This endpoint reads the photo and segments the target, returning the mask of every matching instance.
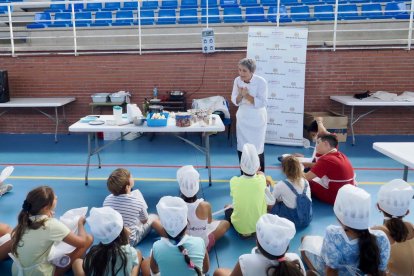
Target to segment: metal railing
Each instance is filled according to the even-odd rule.
[[[333,6],[333,20],[323,21],[302,21],[284,22],[280,0],[276,2],[276,13],[269,13],[267,9],[264,15],[277,17],[275,22],[222,23],[214,24],[209,22],[214,15],[209,14],[208,0],[205,7],[205,15],[200,16],[200,4],[197,9],[197,24],[145,25],[140,23],[146,20],[156,18],[141,17],[141,2],[137,2],[137,8],[133,12],[133,18],[122,18],[126,20],[131,20],[136,23],[126,26],[84,27],[77,26],[83,19],[76,19],[77,5],[83,5],[85,9],[87,3],[98,3],[121,2],[113,0],[102,0],[98,1],[66,1],[22,2],[0,3],[0,9],[7,6],[7,12],[0,16],[0,55],[18,56],[23,55],[56,54],[77,55],[81,54],[122,53],[185,52],[201,52],[201,32],[203,28],[213,28],[216,36],[216,51],[246,51],[248,26],[288,26],[307,27],[309,31],[308,49],[315,50],[327,50],[334,51],[344,49],[397,49],[412,50],[413,13],[414,1],[404,2],[407,10],[389,11],[385,12],[406,12],[406,19],[382,19],[340,20],[340,16],[353,12],[338,12],[339,0]],[[64,28],[51,27],[39,29],[28,29],[26,25],[34,22],[35,13],[49,8],[51,4],[64,4],[67,12],[71,14],[69,24]],[[313,12],[313,16],[324,14],[331,15],[330,12]],[[308,16],[308,13],[295,13],[294,16]],[[264,14],[246,14],[246,16],[261,16]],[[222,18],[234,16],[218,15]],[[163,8],[155,9],[156,13]],[[362,14],[376,13],[373,11]]]

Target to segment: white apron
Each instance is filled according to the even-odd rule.
[[[242,152],[244,144],[249,143],[255,145],[258,154],[262,154],[264,152],[264,148],[265,136],[267,124],[267,115],[266,108],[256,108],[252,105],[242,104],[244,105],[240,105],[236,114],[237,122],[236,126],[237,136],[237,150]]]

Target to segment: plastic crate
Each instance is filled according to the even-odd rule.
[[[109,98],[110,93],[97,93],[92,95],[91,94],[92,101],[95,103],[104,103],[108,101],[108,96]]]
[[[110,101],[113,103],[121,104],[125,102],[125,96],[123,96],[111,95],[110,97]]]
[[[152,127],[163,127],[167,125],[167,124],[169,113],[164,112],[161,114],[164,114],[165,118],[166,119],[151,119],[153,113],[149,113],[147,116],[147,126]]]

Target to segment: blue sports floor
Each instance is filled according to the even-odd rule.
[[[52,135],[36,135],[0,134],[0,170],[7,165],[16,166],[13,174],[6,182],[14,185],[13,191],[0,198],[0,221],[15,227],[18,213],[28,191],[39,185],[50,185],[58,196],[56,216],[60,216],[68,209],[85,206],[99,208],[108,192],[106,186],[106,179],[113,170],[119,167],[125,167],[131,171],[135,179],[135,187],[141,190],[148,204],[150,212],[155,212],[155,206],[161,196],[168,195],[178,195],[179,191],[175,178],[177,169],[181,166],[191,164],[199,170],[202,180],[202,186],[199,196],[204,198],[212,204],[213,212],[223,208],[224,204],[231,202],[228,181],[232,176],[239,174],[238,161],[235,144],[231,147],[223,133],[211,137],[211,154],[213,186],[209,187],[207,181],[207,171],[204,167],[204,156],[192,147],[172,136],[157,135],[152,141],[145,135],[134,141],[119,141],[104,150],[101,154],[103,165],[100,170],[97,166],[97,158],[93,156],[88,187],[84,185],[85,166],[87,155],[87,136],[82,134],[59,135],[59,143],[54,143]],[[375,207],[376,194],[380,185],[395,178],[401,178],[403,173],[402,165],[373,150],[372,143],[391,141],[395,142],[414,141],[414,136],[357,136],[357,146],[351,146],[350,142],[340,144],[340,150],[349,157],[355,169],[360,186],[372,194],[372,225],[382,223],[382,217]],[[249,252],[255,244],[255,239],[241,240],[233,229],[229,230],[210,253],[210,276],[218,266],[233,268],[239,255]],[[325,226],[337,223],[331,207],[315,200],[313,204],[314,208],[314,218],[310,226],[303,230],[298,231],[290,246],[290,251],[297,252],[301,236],[308,234],[323,235]],[[283,178],[277,156],[284,153],[295,152],[302,153],[308,157],[312,154],[312,149],[296,148],[271,145],[265,145],[266,161],[266,174],[270,174],[276,181]],[[153,233],[138,246],[144,256],[148,256],[152,244],[158,237]],[[0,262],[0,275],[10,275],[11,260]],[[408,176],[409,181],[414,179],[414,173],[411,169]],[[199,136],[188,135],[195,142],[199,142]],[[407,220],[414,221],[414,216],[410,215]],[[413,206],[410,214],[414,214]],[[216,218],[223,218],[222,214]]]

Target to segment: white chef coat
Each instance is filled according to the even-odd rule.
[[[267,105],[267,96],[268,92],[267,83],[265,79],[257,75],[253,74],[250,83],[246,83],[238,76],[234,81],[232,95],[231,99],[234,104],[239,107],[236,114],[237,122],[236,126],[237,136],[237,150],[242,151],[244,144],[249,143],[255,145],[258,154],[262,154],[264,151],[264,145],[267,122],[267,113],[266,109]],[[236,103],[236,99],[238,94],[238,88],[248,88],[248,92],[254,99],[254,104],[251,103],[244,98],[242,100],[239,104]]]

